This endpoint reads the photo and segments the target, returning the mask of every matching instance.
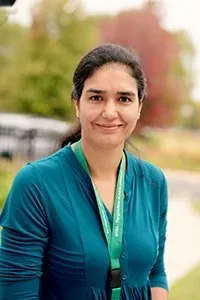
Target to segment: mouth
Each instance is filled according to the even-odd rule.
[[[100,124],[96,123],[97,126],[103,129],[109,131],[116,130],[120,127],[124,125],[120,124]]]

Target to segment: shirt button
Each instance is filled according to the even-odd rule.
[[[125,254],[123,253],[121,256],[122,260],[123,259],[125,258]]]
[[[127,279],[127,276],[125,275],[123,275],[122,279],[125,280]]]

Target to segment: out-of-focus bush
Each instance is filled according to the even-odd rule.
[[[133,137],[131,142],[137,149],[136,153],[130,146],[129,150],[134,153],[141,158],[147,160],[163,169],[175,169],[193,171],[200,172],[200,160],[199,149],[198,145],[200,144],[200,132],[196,131],[182,130],[162,130],[148,129],[143,137]]]
[[[22,165],[22,163],[16,162],[18,161],[12,162],[6,159],[2,159],[1,157],[0,162],[0,211],[1,211],[4,204],[10,188],[14,177]]]

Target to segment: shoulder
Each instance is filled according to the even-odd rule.
[[[44,181],[47,179],[55,179],[61,173],[61,169],[64,169],[66,173],[69,169],[69,167],[71,152],[68,146],[65,147],[60,149],[50,155],[35,161],[30,162],[19,172],[26,177],[31,178],[31,177],[35,179],[37,178],[40,180]]]
[[[38,182],[36,174],[35,174],[33,166],[32,167],[31,163],[28,163],[17,172],[15,176],[12,185],[12,187],[11,192],[12,190],[12,189],[17,190],[19,189],[22,190],[28,187],[30,187],[30,188],[35,186],[36,187],[38,186]]]
[[[166,179],[164,174],[162,170],[158,167],[147,161],[140,158],[138,158],[126,151],[128,163],[130,167],[129,168],[129,172],[133,172],[137,174],[136,175],[142,178],[146,181],[153,186],[167,185],[166,184]]]
[[[35,161],[28,163],[38,172],[46,172],[57,171],[55,170],[59,168],[59,166],[63,164],[65,159],[65,154],[66,150],[67,149],[63,148],[61,149],[60,149],[50,155]]]
[[[14,220],[19,217],[23,219],[25,214],[27,216],[31,213],[33,216],[33,210],[38,211],[43,211],[43,206],[41,202],[41,191],[40,182],[37,177],[31,164],[26,164],[22,169],[18,171],[13,181],[5,201],[2,212],[0,216],[0,222],[2,226],[6,224],[13,224]]]
[[[17,172],[15,176],[12,184],[11,191],[14,189],[15,190],[24,190],[31,189],[39,191],[43,190],[42,189],[41,185],[42,186],[41,182],[46,180],[45,179],[51,178],[54,179],[60,171],[60,166],[63,165],[64,158],[62,154],[63,154],[64,149],[61,149],[49,156],[43,158],[39,160],[33,161],[28,163],[24,166]]]
[[[163,172],[160,168],[142,159],[136,157],[129,153],[127,153],[129,179],[135,177],[135,187],[137,188],[138,194],[141,199],[148,199],[148,204],[152,211],[154,215],[157,210],[161,214],[167,211],[168,203],[168,192],[167,181]]]

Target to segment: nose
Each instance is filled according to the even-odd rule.
[[[110,100],[105,103],[103,108],[102,115],[103,118],[108,120],[112,120],[118,117],[118,113],[115,101]]]

